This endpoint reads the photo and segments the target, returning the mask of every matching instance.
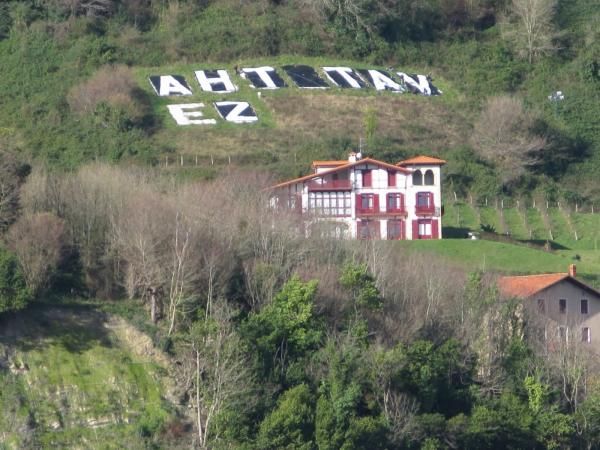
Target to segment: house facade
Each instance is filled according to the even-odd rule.
[[[340,238],[397,240],[412,239],[441,239],[441,168],[445,161],[427,156],[420,156],[394,164],[390,164],[370,158],[361,158],[360,154],[350,153],[348,160],[314,161],[312,165],[313,173],[299,178],[280,183],[272,187],[271,203],[278,208],[285,208],[299,215],[307,235]]]
[[[600,292],[576,278],[576,265],[569,265],[569,273],[561,273],[521,276],[501,277],[498,282],[500,293],[507,297],[516,297],[525,299],[527,308],[531,311],[544,332],[544,337],[547,342],[559,341],[566,342],[573,340],[589,345],[592,350],[600,351]]]

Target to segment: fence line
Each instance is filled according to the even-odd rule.
[[[453,191],[451,195],[446,198],[446,203],[463,203],[468,204],[475,208],[488,207],[492,207],[500,211],[515,208],[521,210],[532,208],[537,209],[541,212],[551,209],[557,209],[565,211],[567,214],[574,213],[588,213],[595,214],[599,212],[600,207],[593,202],[579,202],[560,200],[553,200],[538,198],[529,198],[493,197],[475,197],[470,194],[463,198]]]

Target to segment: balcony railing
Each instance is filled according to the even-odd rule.
[[[371,208],[367,208],[357,207],[356,210],[356,216],[377,215],[382,216],[391,215],[395,216],[402,215],[406,215],[407,213],[404,207],[384,210],[375,207]]]
[[[327,180],[325,181],[310,181],[308,185],[309,191],[324,191],[347,190],[351,190],[351,184],[350,180]]]
[[[369,215],[380,214],[381,212],[378,207],[365,208],[358,206],[356,208],[356,215],[358,216],[365,215]]]
[[[392,208],[388,208],[385,212],[386,214],[393,215],[405,215],[408,213],[407,212],[404,206],[399,206],[401,207]]]
[[[432,205],[417,205],[415,209],[416,214],[419,215],[434,215],[436,210],[436,208]]]

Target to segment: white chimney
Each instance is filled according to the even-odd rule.
[[[576,276],[576,265],[574,264],[570,264],[569,267],[569,276],[573,277],[574,279]]]
[[[357,161],[357,154],[355,152],[351,152],[348,156],[348,161],[352,163]]]

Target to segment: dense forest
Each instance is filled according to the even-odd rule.
[[[521,198],[536,194],[552,200],[592,201],[600,199],[600,78],[599,7],[593,0],[299,0],[189,0],[31,0],[0,2],[0,327],[53,307],[63,311],[97,310],[123,316],[149,337],[165,359],[171,392],[140,403],[135,421],[107,421],[101,445],[80,424],[66,420],[78,407],[71,397],[56,397],[57,412],[33,402],[22,373],[36,370],[13,356],[31,351],[31,345],[0,339],[0,448],[96,447],[103,448],[392,449],[598,448],[600,444],[600,393],[595,362],[573,339],[551,352],[541,341],[535,319],[519,301],[499,298],[494,273],[466,270],[434,256],[385,242],[351,242],[303,238],[296,217],[269,208],[267,187],[277,179],[306,171],[311,158],[341,157],[358,145],[349,130],[327,127],[305,136],[269,122],[239,133],[224,126],[200,135],[187,135],[194,145],[218,147],[229,132],[233,141],[249,141],[255,152],[188,170],[167,170],[160,162],[182,150],[171,125],[155,111],[156,102],[141,81],[155,68],[195,64],[236,65],[241,61],[335,60],[428,72],[445,88],[443,97],[428,110],[427,99],[393,99],[432,115],[442,111],[449,127],[437,129],[384,127],[374,110],[361,111],[367,155],[393,161],[420,151],[447,158],[444,189],[477,196],[502,194]],[[269,149],[268,134],[283,153],[296,155],[291,163]],[[65,340],[57,342],[71,353],[85,354],[83,348]],[[305,104],[302,94],[293,93],[278,100]],[[149,379],[135,367],[132,377],[140,386]],[[450,144],[432,149],[430,142]]]

